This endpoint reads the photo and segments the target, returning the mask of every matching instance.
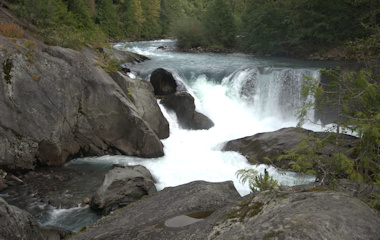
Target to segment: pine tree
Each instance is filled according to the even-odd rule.
[[[140,0],[126,0],[122,6],[122,10],[121,17],[124,23],[124,27],[125,35],[129,37],[132,37],[137,38],[141,35],[142,29],[143,24],[146,20],[143,13]]]
[[[100,25],[101,28],[108,36],[113,37],[118,37],[121,35],[119,18],[117,14],[116,8],[113,4],[113,0],[97,0],[97,4],[96,9],[97,10],[95,22]]]

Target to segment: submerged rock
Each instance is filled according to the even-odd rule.
[[[146,168],[140,165],[134,166],[123,166],[117,165],[114,169],[110,170],[105,176],[102,184],[93,197],[90,203],[91,208],[97,210],[101,210],[103,215],[108,215],[110,212],[139,200],[143,197],[157,192],[152,175],[150,173]]]
[[[186,129],[192,129],[196,130],[205,129],[209,129],[215,125],[208,117],[203,114],[196,111],[195,106],[194,99],[188,92],[179,91],[174,94],[166,95],[161,99],[161,103],[167,108],[175,112],[178,120],[181,126]]]

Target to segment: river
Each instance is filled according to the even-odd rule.
[[[82,197],[89,197],[99,184],[99,180],[90,182],[90,176],[99,178],[116,163],[133,165],[140,164],[148,168],[151,172],[156,181],[156,186],[158,190],[171,186],[175,186],[197,180],[204,180],[214,182],[232,180],[241,195],[248,194],[250,190],[247,185],[242,185],[235,174],[239,169],[254,168],[261,172],[266,168],[269,172],[280,184],[291,185],[309,182],[314,178],[301,178],[295,173],[281,173],[270,167],[264,165],[256,166],[250,165],[245,157],[235,152],[224,152],[220,151],[223,142],[263,132],[273,131],[285,127],[295,127],[297,122],[297,110],[303,103],[300,92],[304,76],[319,78],[321,68],[335,66],[335,63],[298,60],[285,58],[263,57],[240,54],[182,53],[175,51],[175,42],[170,40],[143,42],[119,43],[113,46],[117,49],[135,52],[149,57],[151,60],[127,66],[131,71],[130,76],[140,81],[148,80],[151,73],[157,68],[164,68],[173,73],[176,79],[181,85],[181,89],[185,89],[195,97],[196,110],[206,115],[215,123],[214,127],[208,130],[185,130],[180,128],[173,113],[167,111],[164,107],[160,106],[170,125],[170,137],[162,141],[164,145],[165,156],[157,159],[142,159],[134,157],[118,156],[108,156],[74,159],[63,168],[67,170],[80,170],[84,172],[87,180],[79,179],[72,186],[82,185],[82,190],[76,190],[75,194],[68,195],[78,201],[78,206]],[[101,218],[87,208],[74,207],[69,209],[46,207],[46,204],[38,208],[45,209],[44,213],[36,216],[42,225],[57,225],[73,231],[77,230]],[[319,130],[317,126],[307,125],[306,129]],[[66,192],[72,192],[72,189],[67,189]],[[166,49],[157,49],[162,46]]]

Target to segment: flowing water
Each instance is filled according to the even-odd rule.
[[[300,95],[303,77],[308,76],[319,78],[320,68],[336,66],[335,63],[304,61],[285,58],[262,57],[240,54],[219,54],[181,53],[173,51],[176,42],[169,40],[144,42],[120,43],[115,45],[116,49],[131,51],[147,56],[152,60],[127,66],[131,71],[130,76],[140,81],[148,80],[151,73],[157,68],[165,68],[173,73],[177,81],[181,84],[180,88],[185,89],[194,96],[197,110],[207,116],[215,123],[214,127],[208,130],[184,130],[179,127],[174,113],[167,111],[160,106],[170,125],[170,137],[162,141],[164,145],[165,156],[157,159],[142,159],[134,157],[118,156],[105,156],[101,157],[76,159],[67,164],[66,168],[79,169],[87,168],[98,169],[102,174],[116,163],[127,164],[142,164],[150,170],[155,179],[158,190],[171,186],[175,186],[197,180],[204,180],[214,182],[232,180],[240,194],[244,195],[249,193],[248,185],[242,185],[236,176],[236,171],[246,168],[254,168],[261,172],[266,168],[272,176],[282,184],[289,185],[310,182],[313,178],[300,178],[294,173],[280,173],[265,165],[255,166],[250,165],[245,157],[235,152],[224,152],[220,151],[223,142],[263,132],[273,131],[285,127],[294,127],[297,123],[296,118],[297,108],[301,106],[304,101]],[[58,225],[76,231],[90,222],[100,218],[88,213],[89,209],[77,208],[64,210],[52,209],[39,220],[44,225]],[[84,187],[94,192],[96,187],[89,184]],[[313,126],[305,126],[310,129],[319,130]],[[83,193],[80,197],[92,197]],[[166,50],[157,49],[161,46],[165,46]]]

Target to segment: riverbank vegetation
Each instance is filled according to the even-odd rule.
[[[38,27],[40,35],[46,43],[60,45],[73,48],[91,42],[103,42],[110,39],[115,40],[126,39],[135,40],[171,37],[177,38],[179,46],[185,50],[196,48],[214,51],[242,51],[251,53],[309,57],[312,54],[337,55],[336,51],[348,58],[352,58],[351,49],[366,46],[365,55],[370,57],[377,56],[379,52],[380,31],[378,26],[380,15],[380,3],[375,0],[339,0],[335,1],[319,0],[315,1],[301,0],[285,0],[281,1],[263,0],[250,1],[236,0],[78,0],[8,0],[11,9],[31,23]]]

